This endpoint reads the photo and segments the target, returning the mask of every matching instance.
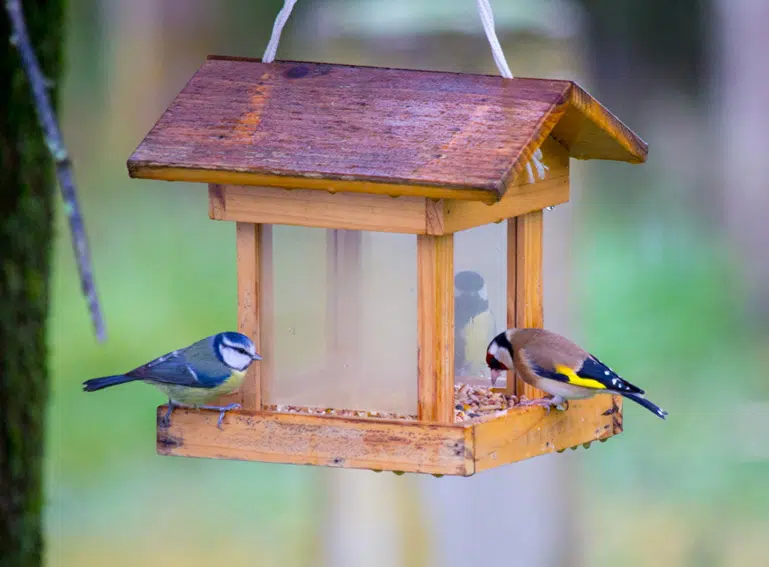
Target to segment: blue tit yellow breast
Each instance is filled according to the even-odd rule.
[[[229,377],[218,385],[211,388],[192,387],[180,385],[152,382],[152,384],[162,391],[168,398],[179,403],[193,406],[209,404],[220,397],[231,393],[237,390],[242,384],[245,372],[237,371],[232,371]]]

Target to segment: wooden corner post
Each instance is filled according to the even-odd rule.
[[[238,331],[248,336],[254,341],[256,349],[263,359],[251,365],[239,393],[240,402],[244,410],[259,411],[268,395],[272,361],[272,230],[272,226],[242,222],[236,222],[238,307]]]
[[[543,211],[539,210],[508,219],[507,258],[507,328],[543,327],[543,298],[542,279],[543,257]],[[544,394],[539,390],[531,387],[517,376],[512,380],[509,376],[507,389],[519,396],[525,395],[529,399],[541,398]]]
[[[439,236],[417,235],[417,281],[418,371],[418,416],[420,420],[453,423],[454,417],[454,250],[453,234]]]

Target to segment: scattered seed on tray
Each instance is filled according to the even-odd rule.
[[[503,391],[496,391],[490,387],[465,384],[456,384],[455,389],[455,422],[481,421],[493,418],[503,414],[509,409],[516,406],[519,402],[518,398],[514,395],[508,395]],[[405,415],[394,412],[366,410],[355,410],[278,404],[265,406],[265,410],[278,412],[347,417],[359,417],[381,419],[416,420],[417,415]]]

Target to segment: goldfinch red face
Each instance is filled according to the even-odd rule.
[[[513,360],[510,343],[505,333],[501,333],[491,341],[487,349],[486,360],[486,364],[490,369],[490,373],[492,386],[495,386],[498,379],[503,373],[510,370],[513,366]]]

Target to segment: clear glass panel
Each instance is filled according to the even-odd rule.
[[[407,415],[416,414],[417,379],[416,296],[416,236],[406,235],[276,226],[273,235],[274,311],[274,374],[267,404],[391,412]]]
[[[494,336],[505,329],[507,308],[506,301],[507,223],[503,222],[469,229],[455,234],[455,384],[465,384],[490,386],[489,370],[485,362],[486,348]],[[504,378],[500,379],[495,386],[505,387]]]

